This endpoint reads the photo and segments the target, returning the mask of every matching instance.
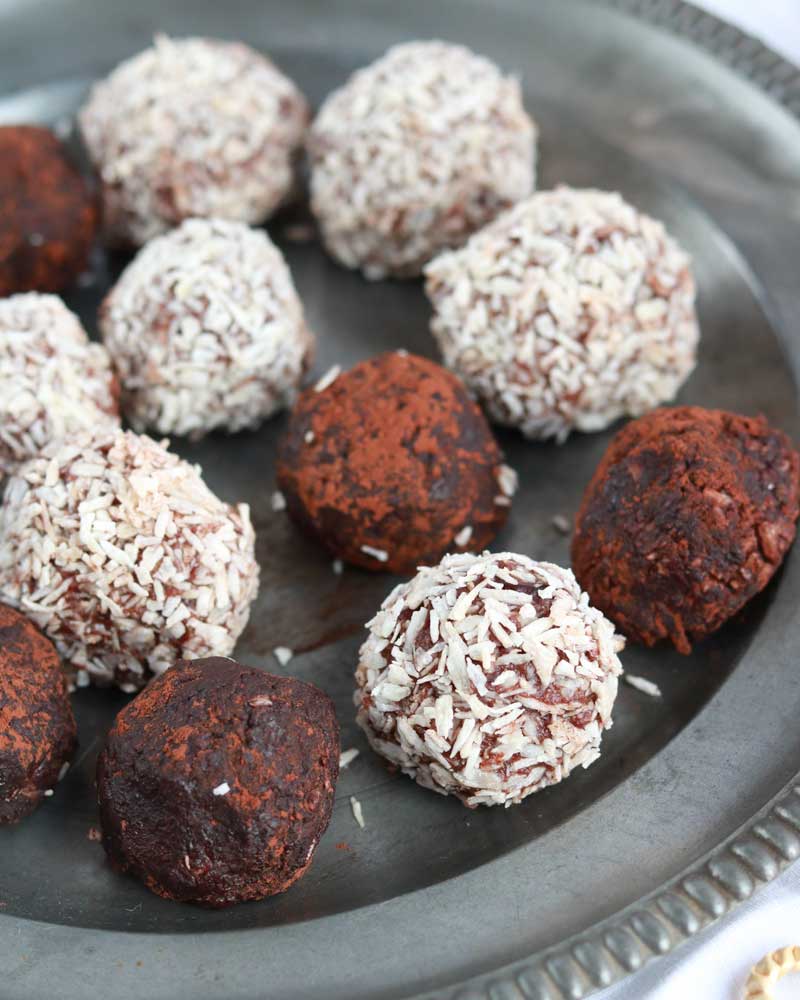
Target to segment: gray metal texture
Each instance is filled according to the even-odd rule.
[[[119,998],[386,998],[430,994],[465,998],[578,998],[627,974],[706,927],[793,860],[800,850],[800,798],[794,784],[800,761],[800,685],[796,684],[800,555],[792,554],[778,578],[736,621],[686,659],[664,649],[626,651],[625,669],[658,681],[661,701],[623,687],[600,762],[515,808],[471,811],[389,774],[367,748],[353,725],[350,684],[362,625],[395,581],[350,569],[336,577],[328,558],[270,510],[274,446],[284,421],[277,419],[255,433],[174,446],[201,463],[214,490],[253,505],[264,585],[237,655],[245,662],[279,670],[270,650],[282,644],[298,651],[286,670],[317,682],[336,699],[345,745],[363,750],[340,780],[334,819],[307,877],[283,897],[218,913],[167,903],[107,869],[100,847],[86,836],[96,821],[92,781],[97,748],[124,695],[84,690],[76,695],[81,741],[78,762],[51,800],[19,828],[0,832],[0,997],[9,998],[112,996]],[[800,182],[800,73],[735,30],[675,0],[617,0],[609,4],[556,0],[457,0],[382,2],[159,0],[0,0],[0,120],[55,120],[72,113],[92,79],[147,43],[154,30],[242,38],[271,53],[316,103],[352,70],[400,39],[438,36],[465,42],[521,75],[529,108],[541,124],[541,186],[564,182],[615,189],[665,221],[695,257],[703,334],[700,363],[681,400],[766,414],[800,439],[796,388]],[[286,250],[320,345],[319,370],[399,346],[436,356],[427,328],[428,311],[419,283],[368,283],[331,263],[316,244],[285,244],[286,215],[268,227]],[[569,543],[551,525],[554,514],[572,515],[609,435],[577,436],[561,448],[500,437],[523,482],[500,546],[565,563]],[[125,260],[97,257],[98,285],[69,299],[92,328],[97,300]],[[367,827],[361,832],[350,814],[349,795],[362,800]]]

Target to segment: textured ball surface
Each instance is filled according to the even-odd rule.
[[[22,125],[0,127],[0,297],[26,291],[58,292],[70,286],[86,266],[97,226],[97,206],[93,193],[70,159],[58,138],[45,128]]]
[[[0,475],[9,475],[22,462],[37,455],[46,444],[92,427],[119,424],[118,383],[105,348],[90,342],[77,317],[55,296],[27,293],[0,299]]]
[[[800,458],[787,437],[764,419],[696,407],[662,409],[629,424],[616,435],[587,487],[577,520],[571,556],[576,576],[595,604],[611,617],[627,636],[648,646],[668,638],[680,652],[690,653],[692,643],[712,634],[764,587],[780,565],[795,536],[800,482]]]
[[[97,784],[104,845],[115,867],[139,877],[152,891],[167,898],[218,907],[283,892],[305,872],[330,819],[339,767],[339,731],[331,698],[309,683],[244,667],[229,659],[214,658],[181,663],[157,680],[118,715],[98,762]]]
[[[189,217],[219,217],[254,223],[264,221],[285,198],[293,185],[292,158],[302,142],[309,115],[306,101],[295,85],[266,58],[243,44],[200,38],[172,39],[158,35],[153,47],[127,60],[94,87],[79,119],[83,136],[102,183],[105,227],[113,243],[140,245]]]
[[[16,823],[34,810],[47,792],[57,783],[76,746],[77,730],[69,699],[66,680],[55,647],[22,614],[0,603],[0,825]]]
[[[439,250],[459,245],[504,209],[534,190],[536,129],[523,106],[518,80],[504,76],[494,64],[463,47],[431,40],[398,45],[369,66],[356,73],[324,102],[310,130],[308,147],[311,163],[311,203],[330,253],[348,267],[361,269],[368,278],[414,276]]]
[[[265,233],[232,221],[193,219],[147,244],[127,267],[101,307],[100,324],[103,339],[121,376],[123,411],[135,429],[198,437],[218,427],[232,432],[253,426],[294,400],[300,380],[310,363],[314,343],[283,255]]]
[[[449,549],[482,548],[492,540],[505,521],[516,482],[515,472],[502,464],[502,455],[483,416],[456,377],[429,360],[402,352],[393,352],[365,361],[332,379],[333,372],[301,395],[279,447],[277,477],[291,517],[336,556],[364,568],[412,573],[420,563],[438,560]]]
[[[426,268],[427,292],[434,310],[432,329],[447,365],[461,376],[495,422],[519,428],[527,437],[565,439],[571,431],[599,431],[623,416],[637,416],[673,398],[694,367],[699,333],[694,307],[695,288],[688,257],[660,223],[637,211],[616,193],[560,188],[538,193],[513,208],[471,239],[463,249],[441,255]]]
[[[258,568],[254,555],[254,536],[247,506],[222,503],[206,486],[198,470],[147,437],[114,429],[83,433],[47,446],[40,456],[25,463],[9,481],[0,515],[0,598],[21,609],[52,639],[67,664],[100,684],[114,682],[131,692],[184,657],[230,653],[245,625],[258,587]]]
[[[609,727],[621,668],[617,653],[623,644],[608,620],[588,602],[569,570],[511,553],[447,555],[438,566],[421,569],[413,579],[394,589],[367,627],[370,633],[360,652],[356,678],[357,720],[374,749],[424,787],[460,798],[467,806],[516,804],[531,793],[562,780],[577,766],[587,767],[599,756],[602,731]]]

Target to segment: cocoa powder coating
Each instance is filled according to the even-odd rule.
[[[594,604],[610,617],[627,636],[648,646],[668,637],[681,653],[689,653],[693,644],[717,630],[767,584],[795,539],[800,458],[785,434],[771,427],[764,417],[749,417],[695,406],[658,410],[627,425],[615,436],[587,487],[578,515],[571,559],[576,576]]]
[[[96,201],[86,182],[72,163],[62,143],[46,128],[20,125],[0,127],[0,297],[28,290],[57,292],[69,287],[86,266],[98,221]]]
[[[182,662],[154,681],[118,715],[98,762],[97,785],[104,846],[114,867],[138,876],[156,895],[218,907],[283,892],[305,872],[330,818],[339,766],[339,731],[331,698],[309,683],[242,666],[226,657]]]
[[[500,484],[504,481],[502,455],[482,414],[457,378],[430,360],[395,351],[364,361],[320,389],[315,386],[301,394],[279,448],[277,477],[291,518],[339,558],[369,569],[409,574],[421,564],[435,563],[447,551],[484,549],[493,539],[506,520],[509,500]]]
[[[47,791],[57,783],[62,767],[72,757],[77,741],[77,730],[69,699],[66,680],[54,645],[22,614],[0,603],[0,825],[16,823],[35,809]]]

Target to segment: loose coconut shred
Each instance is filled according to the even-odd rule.
[[[0,517],[0,598],[25,612],[54,642],[71,670],[85,670],[96,683],[116,683],[125,690],[134,691],[178,660],[230,654],[246,623],[258,585],[258,567],[254,555],[254,535],[247,505],[231,506],[220,501],[204,483],[198,470],[147,437],[117,430],[99,430],[50,445],[9,480]]]
[[[356,675],[358,720],[374,749],[427,789],[456,796],[469,806],[517,803],[531,793],[562,780],[577,766],[588,767],[599,755],[602,730],[609,728],[621,667],[617,654],[624,644],[609,621],[590,604],[569,570],[511,553],[447,555],[437,567],[421,569],[411,581],[397,586],[368,625],[370,635],[362,647]]]
[[[616,193],[565,188],[539,192],[512,208],[470,239],[465,248],[440,255],[426,267],[426,290],[434,309],[431,329],[447,363],[466,383],[496,423],[518,427],[528,437],[565,439],[572,430],[598,431],[624,415],[637,416],[673,398],[694,367],[699,333],[694,307],[695,287],[688,256],[659,222],[637,211]]]

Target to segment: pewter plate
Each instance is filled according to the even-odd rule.
[[[381,998],[419,996],[578,998],[631,972],[711,923],[800,853],[800,800],[793,785],[800,762],[800,686],[795,683],[800,559],[793,553],[776,580],[736,621],[685,659],[665,649],[626,651],[624,667],[659,683],[660,701],[623,686],[602,758],[591,768],[509,810],[471,811],[387,773],[352,724],[351,679],[362,626],[395,580],[350,569],[336,577],[328,558],[270,509],[274,452],[282,418],[253,433],[173,446],[200,464],[219,495],[252,504],[262,571],[262,590],[236,654],[246,663],[280,671],[270,651],[281,644],[297,651],[286,670],[318,683],[336,699],[345,746],[363,750],[340,779],[333,820],[308,875],[285,896],[217,913],[169,903],[110,871],[88,830],[97,823],[92,779],[98,747],[125,695],[83,690],[75,696],[81,743],[77,762],[51,799],[22,826],[0,832],[0,996],[7,998],[113,996],[117,998]],[[521,76],[528,106],[541,126],[540,186],[563,182],[614,189],[666,222],[695,258],[703,338],[700,361],[680,400],[765,414],[800,440],[796,386],[800,191],[800,74],[736,30],[673,0],[544,0],[375,2],[160,0],[0,0],[0,121],[58,121],[73,114],[91,80],[146,44],[155,30],[240,38],[270,53],[315,102],[396,40],[436,36],[465,42]],[[315,243],[287,243],[286,228],[304,216],[298,208],[268,226],[288,257],[320,346],[317,371],[399,346],[435,357],[419,283],[369,283],[331,263]],[[531,444],[505,432],[500,441],[523,480],[508,526],[495,545],[564,563],[569,543],[551,524],[555,514],[570,516],[610,435],[577,436],[562,447]],[[125,261],[96,255],[97,284],[68,298],[92,330],[98,300]],[[349,796],[361,799],[367,829],[355,826]]]

